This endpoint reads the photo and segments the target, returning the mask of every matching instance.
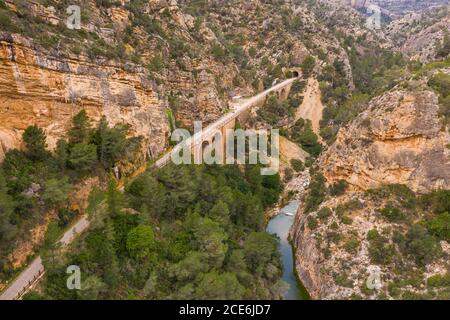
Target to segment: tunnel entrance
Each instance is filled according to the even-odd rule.
[[[299,72],[295,70],[292,71],[292,76],[296,78],[300,77],[299,76]]]

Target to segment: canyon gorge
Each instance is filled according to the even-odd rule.
[[[245,0],[72,0],[0,0],[0,293],[39,255],[47,272],[20,294],[20,298],[67,299],[283,299],[285,291],[277,239],[265,232],[268,220],[294,199],[299,205],[288,234],[294,253],[294,271],[312,299],[449,299],[450,209],[450,24],[447,1]],[[280,129],[280,173],[273,176],[259,176],[261,165],[204,166],[168,166],[157,171],[153,165],[175,147],[170,134],[178,128],[193,132],[193,121],[201,121],[204,127],[236,111],[246,100],[289,79],[293,79],[287,95],[268,94],[263,105],[251,111],[246,121],[236,121],[235,129]],[[87,271],[86,289],[76,293],[61,287],[67,264],[78,264]],[[64,248],[54,243],[81,218],[90,218],[88,229]],[[368,4],[381,7],[380,28],[372,29],[366,22],[373,14]],[[366,284],[374,269],[379,271],[381,285],[373,289]],[[68,27],[74,13],[68,6],[78,7],[80,28]]]

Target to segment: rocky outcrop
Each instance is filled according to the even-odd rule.
[[[438,116],[439,105],[437,96],[433,91],[410,92],[399,90],[394,90],[372,101],[367,111],[363,112],[348,128],[341,130],[336,141],[321,159],[320,164],[326,177],[330,183],[339,180],[345,180],[357,189],[364,190],[371,188],[377,188],[383,184],[396,183],[408,185],[414,191],[425,192],[435,189],[450,187],[450,150],[446,147],[450,140],[450,134],[443,129],[442,124]]]
[[[331,198],[322,203],[321,208],[328,208],[332,211],[330,217],[323,219],[318,218],[318,211],[305,215],[301,206],[291,231],[291,236],[295,249],[297,273],[312,299],[326,300],[371,299],[383,299],[398,298],[389,289],[391,284],[403,281],[407,283],[411,273],[400,274],[396,267],[408,265],[412,263],[411,257],[405,257],[397,251],[393,259],[397,263],[389,264],[380,264],[372,262],[369,250],[371,245],[368,239],[369,231],[376,230],[384,235],[386,244],[393,246],[394,232],[404,232],[404,226],[389,222],[381,216],[379,210],[388,203],[390,199],[374,200],[364,192],[351,192],[337,198]],[[422,268],[412,267],[419,284],[414,286],[405,284],[405,291],[410,290],[419,294],[428,294],[426,279],[432,275],[440,274],[444,276],[450,266],[448,257],[450,253],[448,241],[441,241],[440,246],[443,253],[442,257],[427,265]],[[372,269],[380,269],[381,287],[376,290],[366,287]],[[351,222],[342,223],[341,211],[343,207],[347,209],[346,216]],[[318,226],[313,227],[309,224],[310,219],[318,220]]]
[[[378,266],[383,274],[383,287],[380,291],[367,289],[366,282],[372,266],[369,250],[368,231],[374,229],[384,233],[388,243],[392,244],[394,231],[406,232],[407,226],[389,221],[380,214],[380,209],[397,200],[389,192],[381,198],[372,196],[367,190],[379,188],[389,184],[404,184],[416,193],[427,193],[437,189],[450,189],[450,134],[439,115],[439,103],[437,94],[424,85],[418,85],[412,89],[404,89],[397,87],[372,100],[364,111],[346,127],[341,129],[334,144],[319,158],[318,166],[326,178],[328,186],[343,179],[350,185],[343,196],[327,197],[317,209],[330,208],[329,216],[321,217],[318,209],[307,213],[303,204],[299,209],[291,233],[296,252],[297,273],[313,299],[386,298],[392,297],[387,284],[398,280],[399,275],[393,272],[393,267],[389,264]],[[448,261],[445,257],[425,266],[424,271],[415,271],[421,279],[417,287],[405,287],[419,294],[428,294],[424,279],[428,276],[436,274],[443,274],[448,266]],[[448,243],[441,241],[442,250],[448,254]],[[418,221],[418,217],[410,217],[409,225]],[[397,252],[397,264],[402,258]]]

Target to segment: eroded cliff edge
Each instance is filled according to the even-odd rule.
[[[436,297],[446,297],[449,292],[430,289],[427,278],[448,275],[449,263],[448,259],[449,249],[448,238],[433,242],[426,229],[433,214],[448,209],[449,194],[444,192],[427,196],[420,196],[438,190],[450,189],[450,137],[448,129],[440,113],[442,108],[438,95],[426,85],[426,79],[408,81],[408,85],[399,86],[373,99],[362,113],[346,127],[341,129],[335,142],[319,159],[310,190],[315,189],[314,196],[324,201],[315,207],[306,198],[299,210],[291,234],[296,250],[296,267],[298,274],[313,299],[381,298]],[[368,290],[366,282],[373,267],[380,268],[382,287],[377,290]],[[339,184],[348,185],[347,190],[325,195],[329,189]],[[413,254],[411,250],[428,251]],[[436,202],[445,208],[436,209]],[[443,232],[448,236],[448,230]]]

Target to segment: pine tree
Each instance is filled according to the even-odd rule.
[[[85,110],[81,110],[78,114],[73,117],[72,122],[72,127],[69,132],[69,144],[72,145],[80,143],[88,143],[90,139],[92,131],[90,120]]]
[[[59,139],[61,140],[58,140],[55,152],[55,157],[57,161],[59,168],[62,170],[66,168],[69,157],[69,151],[67,142],[63,139]]]
[[[40,128],[36,125],[31,126],[27,127],[23,134],[23,140],[25,144],[25,153],[29,159],[38,161],[40,160],[44,160],[48,157],[49,153],[47,150],[46,137],[44,130]]]

